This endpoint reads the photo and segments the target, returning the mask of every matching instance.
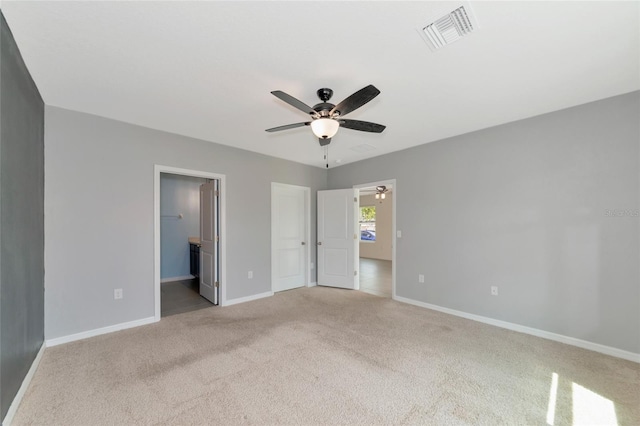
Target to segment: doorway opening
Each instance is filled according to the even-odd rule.
[[[209,183],[210,179],[166,173],[161,173],[160,180],[160,234],[161,256],[161,318],[213,306],[213,303],[200,295],[199,269],[201,222],[200,190],[202,185]]]
[[[156,165],[154,171],[154,281],[155,316],[156,322],[162,317],[218,305],[224,305],[226,293],[223,262],[226,258],[226,246],[223,238],[225,228],[224,205],[224,175],[192,170]]]
[[[395,242],[396,236],[395,213],[395,200],[396,184],[395,180],[387,180],[353,186],[359,190],[358,236],[359,240],[359,290],[382,297],[395,298]]]

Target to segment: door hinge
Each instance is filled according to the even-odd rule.
[[[354,197],[354,202],[357,202],[358,201],[357,197]]]
[[[214,196],[217,196],[215,197],[219,196],[219,191],[215,190],[216,191],[213,191]]]
[[[215,242],[219,242],[219,236],[216,236],[215,238]]]
[[[357,240],[357,234],[354,234],[354,240]]]
[[[214,283],[214,288],[218,288],[219,286],[219,282],[217,281],[215,282]]]
[[[358,272],[356,271],[354,271],[354,276],[357,276],[358,274]]]

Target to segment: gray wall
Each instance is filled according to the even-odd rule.
[[[397,226],[404,236],[397,240],[397,294],[402,297],[565,335],[633,352],[640,353],[639,198],[640,91],[432,143],[329,170],[328,187],[335,189],[373,181],[397,178]],[[499,296],[490,296],[490,286],[499,286]],[[418,284],[418,274],[425,274],[425,284]],[[609,215],[607,210],[624,209]]]
[[[310,187],[313,192],[326,187],[327,171],[229,147],[77,112],[47,106],[45,112],[45,173],[47,185],[45,197],[45,223],[46,235],[45,258],[47,295],[45,308],[46,338],[50,339],[107,326],[154,316],[153,249],[153,198],[154,164],[226,174],[227,258],[226,262],[227,300],[271,291],[270,228],[270,190],[272,181]],[[123,288],[124,299],[114,301],[113,288]],[[310,246],[315,259],[315,237],[313,233]],[[247,279],[248,270],[255,272],[252,280]],[[315,211],[315,196],[310,210]],[[315,213],[310,218],[315,224]]]
[[[194,177],[162,173],[160,185],[161,241],[161,279],[190,276],[190,247],[188,243],[188,237],[199,237],[200,231],[200,186],[208,180]],[[177,217],[181,214],[182,218]]]
[[[37,88],[23,62],[22,58],[4,18],[0,13],[0,234],[0,418],[4,419],[6,413],[43,342],[44,334],[44,173],[44,105]]]

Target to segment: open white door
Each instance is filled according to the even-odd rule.
[[[199,287],[200,295],[217,305],[219,300],[218,287],[218,197],[217,179],[200,186],[200,240],[201,244],[200,253],[200,283]]]
[[[318,191],[317,216],[317,226],[318,262],[317,277],[318,285],[354,289],[359,289],[358,266],[359,240],[356,230],[357,215],[359,202],[357,189]]]
[[[308,188],[297,186],[272,183],[272,286],[274,293],[304,286],[307,280],[307,228],[308,224],[307,201],[307,194]]]

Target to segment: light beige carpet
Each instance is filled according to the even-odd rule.
[[[635,363],[358,292],[318,287],[278,293],[273,297],[225,308],[214,307],[169,317],[158,323],[47,349],[14,420],[14,425],[38,425],[237,424],[498,424],[565,425],[575,423],[599,424],[608,423],[640,425],[640,366]],[[557,378],[554,397],[554,372]]]

